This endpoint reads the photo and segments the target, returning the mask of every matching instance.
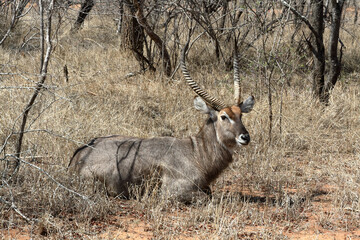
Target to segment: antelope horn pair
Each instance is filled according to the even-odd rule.
[[[187,68],[185,64],[185,54],[187,50],[189,45],[189,40],[183,49],[181,54],[180,63],[183,75],[185,79],[188,84],[198,96],[199,96],[214,109],[214,110],[219,111],[222,109],[227,107],[228,106],[221,101],[216,98],[209,95],[206,91],[199,87],[197,83],[192,79]],[[234,94],[235,100],[238,105],[241,103],[241,91],[239,73],[238,58],[237,53],[235,47],[234,56],[234,66],[233,64],[234,72]]]

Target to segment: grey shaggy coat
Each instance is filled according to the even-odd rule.
[[[88,178],[95,178],[105,183],[109,195],[120,195],[129,198],[129,186],[142,184],[145,180],[155,172],[159,173],[162,193],[170,198],[185,202],[207,195],[210,191],[209,184],[217,178],[220,174],[232,161],[233,150],[240,145],[248,145],[250,137],[241,120],[242,113],[250,112],[254,104],[254,100],[251,96],[243,103],[216,111],[205,103],[199,96],[194,102],[196,109],[209,115],[209,117],[197,135],[183,139],[170,137],[140,138],[121,136],[117,135],[95,138],[88,144],[77,149],[70,162],[69,168],[81,176]]]

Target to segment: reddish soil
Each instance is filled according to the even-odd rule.
[[[360,239],[360,229],[349,231],[325,229],[321,221],[321,216],[330,212],[332,207],[329,194],[337,189],[333,186],[329,185],[323,185],[319,190],[320,194],[311,200],[311,209],[305,211],[305,217],[300,224],[299,230],[289,229],[280,229],[278,230],[291,239],[297,239],[310,240],[317,239],[321,240],[340,239]],[[106,220],[92,221],[90,226],[96,234],[85,237],[91,239],[155,239],[154,232],[149,223],[141,212],[133,211],[130,202],[123,204],[126,211],[123,210],[117,214],[109,216]],[[21,229],[0,230],[0,236],[4,239],[13,239],[24,240],[36,238],[36,235],[40,237],[38,229],[35,233],[31,232],[30,226],[26,226]],[[240,236],[244,236],[248,239],[258,238],[258,233],[266,230],[264,226],[245,226]],[[196,232],[191,229],[186,229],[178,239],[196,239]],[[264,192],[247,190],[241,192],[241,194],[261,197],[264,196]],[[206,231],[211,234],[215,228],[210,224],[206,227]],[[177,214],[178,217],[187,212],[186,208]],[[288,189],[287,192],[292,193],[296,192],[296,189]],[[231,186],[224,188],[226,190],[230,190]],[[163,213],[166,214],[175,214],[173,213]]]

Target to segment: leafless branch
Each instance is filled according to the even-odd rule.
[[[80,145],[84,145],[90,147],[90,148],[94,148],[94,147],[87,144],[83,142],[77,141],[62,135],[54,132],[50,130],[44,129],[33,129],[29,130],[25,130],[24,133],[39,132],[43,132],[53,136],[65,139],[65,140],[73,142]],[[15,132],[12,134],[21,134]]]
[[[11,202],[7,201],[0,196],[0,202],[4,202],[2,203],[9,205],[10,207],[11,208],[24,219],[28,222],[32,222],[32,220],[31,220],[22,213],[17,207],[12,200]]]
[[[141,1],[140,3],[136,0],[134,0],[134,7],[137,9],[136,16],[138,22],[144,29],[148,35],[155,43],[159,50],[162,54],[163,62],[163,67],[165,72],[167,76],[171,76],[171,63],[170,56],[164,43],[162,39],[152,30],[145,17],[144,16],[142,6],[143,8]]]
[[[90,205],[94,204],[93,203],[88,197],[81,194],[65,186],[59,182],[52,176],[47,172],[41,168],[31,163],[26,161],[21,158],[17,158],[17,156],[12,154],[6,154],[6,157],[12,157],[16,159],[16,161],[20,161],[22,163],[30,166],[31,167],[36,169],[40,172],[47,176],[47,177],[61,188],[77,196],[86,201]]]
[[[8,201],[4,199],[4,198],[0,196],[0,202],[2,202],[7,205],[12,209],[19,215],[28,222],[33,222],[35,219],[32,220],[25,216],[18,208],[14,203],[13,196],[11,189],[7,181],[3,180],[2,183],[7,186],[9,190],[9,194],[11,199],[11,201]]]
[[[0,41],[0,45],[2,45],[4,41],[8,38],[12,30],[13,30],[17,23],[20,18],[24,16],[29,12],[31,8],[29,8],[24,14],[23,11],[25,7],[29,2],[31,0],[22,0],[18,2],[14,1],[13,2],[14,6],[14,10],[13,10],[11,22],[9,27],[7,31],[4,35]]]
[[[300,13],[293,7],[288,3],[284,0],[280,0],[280,1],[284,6],[288,8],[298,17],[305,23],[314,35],[317,39],[318,37],[318,33],[314,28],[308,19]]]
[[[37,83],[36,88],[31,98],[24,111],[24,112],[20,129],[20,132],[16,147],[15,160],[15,165],[11,166],[11,170],[10,177],[17,173],[20,165],[19,161],[21,152],[24,133],[23,133],[25,128],[29,113],[40,91],[43,87],[43,85],[46,79],[47,74],[47,70],[52,49],[51,36],[51,25],[52,13],[54,2],[54,0],[50,1],[47,11],[47,26],[45,31],[44,22],[44,16],[43,1],[39,0],[40,16],[41,23],[40,32],[41,36],[40,41],[41,49],[42,55],[41,53],[40,72],[40,81]],[[45,41],[47,46],[46,52],[44,55]]]

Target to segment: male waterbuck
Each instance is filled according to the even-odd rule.
[[[247,113],[251,111],[255,102],[252,96],[241,102],[240,95],[239,69],[238,69],[236,53],[234,59],[234,72],[235,104],[229,106],[211,96],[197,85],[190,76],[185,64],[185,46],[181,56],[181,66],[183,75],[189,85],[198,96],[194,101],[194,105],[197,110],[208,115],[207,119],[197,135],[183,139],[171,137],[140,138],[117,135],[95,138],[88,144],[77,149],[74,154],[69,165],[80,176],[99,179],[104,183],[109,194],[129,197],[129,187],[140,184],[155,171],[160,174],[161,186],[161,191],[166,197],[180,201],[188,202],[206,195],[210,192],[209,184],[218,177],[221,172],[232,162],[232,153],[237,146],[246,145],[250,142],[250,136],[242,122],[242,113]]]

